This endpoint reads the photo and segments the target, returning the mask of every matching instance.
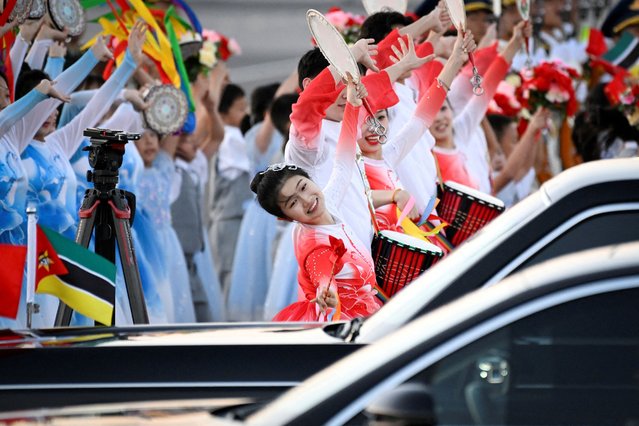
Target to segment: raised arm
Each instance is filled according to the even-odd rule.
[[[466,51],[472,52],[475,46],[472,36],[469,32],[463,39],[461,33],[457,38],[453,51],[436,80],[432,82],[426,94],[421,97],[413,116],[394,139],[384,147],[384,158],[394,169],[408,155],[432,123],[446,98],[447,88],[465,61]],[[401,60],[405,60],[411,55],[416,55],[410,39],[407,51],[402,44],[404,56]]]
[[[95,126],[110,107],[132,75],[141,59],[146,26],[139,20],[132,29],[129,38],[129,44],[123,61],[117,69],[102,86],[82,111],[70,122],[47,137],[47,142],[59,144],[68,157],[72,156],[82,142],[84,129]]]
[[[327,206],[334,211],[339,207],[351,181],[352,174],[356,166],[355,160],[357,151],[357,137],[360,126],[360,107],[362,104],[362,98],[366,97],[367,93],[366,87],[362,84],[355,85],[349,74],[349,82],[347,88],[347,101],[346,105],[340,133],[335,154],[335,160],[329,181],[323,191],[325,196]]]
[[[290,138],[289,143],[296,145],[305,150],[315,150],[319,149],[319,138],[321,127],[321,122],[326,114],[326,110],[337,98],[342,88],[336,89],[335,80],[328,67],[311,81],[307,83],[298,100],[292,107]]]
[[[472,97],[461,113],[455,119],[455,128],[459,134],[456,137],[456,142],[463,146],[469,139],[470,133],[479,126],[481,121],[487,110],[489,104],[496,92],[499,82],[503,80],[509,70],[510,64],[516,52],[521,48],[525,36],[531,34],[531,28],[529,23],[522,21],[515,27],[512,38],[502,53],[496,56],[495,60],[491,64],[484,76],[483,86],[485,91],[483,95]],[[470,81],[466,84],[470,85]]]
[[[42,80],[38,85],[27,94],[0,112],[0,134],[4,134],[19,120],[23,117],[39,103],[50,97],[66,101],[70,100],[67,97],[60,94],[56,91],[52,82],[48,80]]]

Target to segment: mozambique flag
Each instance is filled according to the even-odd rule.
[[[112,325],[112,321],[115,298],[115,280],[116,272],[115,265],[104,258],[51,230],[38,225],[37,236],[36,292],[54,295],[74,310],[105,325]]]

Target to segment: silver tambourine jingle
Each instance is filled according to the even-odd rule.
[[[473,67],[473,75],[470,80],[471,84],[473,87],[473,92],[476,96],[480,96],[484,94],[484,90],[482,86],[481,85],[483,80],[476,67]]]
[[[374,116],[369,116],[366,120],[366,124],[370,132],[375,134],[379,136],[379,143],[382,144],[386,143],[387,138],[386,135],[386,129]]]

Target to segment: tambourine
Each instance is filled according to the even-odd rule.
[[[47,10],[47,6],[45,0],[33,0],[28,18],[30,19],[37,20],[41,18],[46,14]]]
[[[306,15],[308,27],[320,50],[329,63],[334,67],[342,78],[346,79],[349,72],[355,82],[359,82],[361,77],[357,63],[342,36],[332,24],[319,12],[313,9],[309,9]],[[366,122],[369,127],[370,131],[378,135],[380,144],[386,143],[386,128],[375,118],[375,114],[366,98],[361,100],[369,115]]]
[[[363,5],[366,11],[369,16],[375,13],[382,12],[398,12],[405,15],[407,8],[407,0],[363,0]]]
[[[466,29],[466,15],[463,0],[444,0],[454,26],[463,35],[465,35]],[[471,51],[469,53],[469,59],[473,68],[473,75],[470,81],[473,88],[473,93],[478,96],[483,94],[485,90],[481,87],[482,79],[474,63],[474,57]]]
[[[146,123],[149,128],[162,135],[171,134],[181,129],[187,119],[188,111],[188,104],[187,99],[184,93],[172,85],[167,84],[152,87],[145,97],[145,102],[150,105],[144,112],[143,116]]]
[[[77,36],[83,33],[85,29],[85,15],[82,7],[78,0],[48,0],[47,5],[49,14],[54,25],[61,31],[66,27],[68,30],[70,36]]]
[[[25,22],[29,15],[32,3],[32,0],[17,0],[11,13],[9,14],[8,21],[9,22],[17,21],[18,24],[21,24]],[[8,6],[8,0],[4,0],[3,5],[3,10]]]

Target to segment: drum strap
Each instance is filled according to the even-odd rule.
[[[358,146],[356,157],[356,167],[359,174],[361,178],[363,183],[368,204],[369,212],[374,230],[377,235],[379,232],[379,226],[376,219],[375,214],[375,210],[372,197],[372,193],[369,182],[365,173],[364,169],[362,156],[361,151]]]

